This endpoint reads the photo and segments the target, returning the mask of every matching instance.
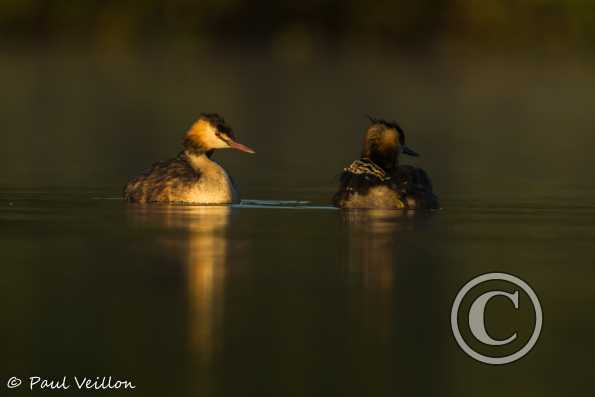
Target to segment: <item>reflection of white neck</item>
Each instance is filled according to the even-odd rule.
[[[188,286],[191,312],[190,317],[192,346],[197,352],[199,357],[206,362],[210,362],[219,345],[217,330],[221,325],[223,310],[227,253],[227,241],[225,237],[230,211],[229,207],[190,207],[191,210],[181,212],[179,217],[188,230],[188,237],[185,260],[188,268]]]
[[[186,268],[189,310],[188,315],[189,326],[188,335],[192,347],[196,352],[199,359],[209,364],[220,343],[218,330],[221,326],[224,304],[225,280],[228,252],[226,235],[231,209],[225,206],[162,206],[154,208],[145,207],[133,213],[138,221],[161,220],[165,229],[177,235],[173,240],[170,234],[163,234],[162,246],[174,260],[181,259]]]

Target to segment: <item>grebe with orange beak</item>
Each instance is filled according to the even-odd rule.
[[[249,153],[255,153],[252,149],[237,142],[231,128],[227,125],[222,117],[216,114],[203,113],[187,132],[183,142],[184,150],[172,159],[155,163],[151,168],[141,175],[130,180],[124,188],[124,200],[133,203],[176,203],[225,205],[239,202],[239,195],[233,181],[222,167],[211,159],[214,150],[230,148]]]

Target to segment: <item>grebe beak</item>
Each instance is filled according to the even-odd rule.
[[[242,144],[236,142],[232,142],[230,145],[231,148],[244,152],[248,153],[255,154],[255,151],[252,149]]]
[[[419,155],[419,154],[409,147],[407,145],[403,145],[402,148],[402,153],[405,154],[416,157],[420,156]]]

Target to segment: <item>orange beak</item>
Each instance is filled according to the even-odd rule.
[[[252,149],[242,144],[236,142],[232,142],[230,146],[231,148],[244,152],[248,153],[255,154],[255,151]]]

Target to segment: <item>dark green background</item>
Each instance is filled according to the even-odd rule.
[[[258,2],[4,1],[0,4],[0,114],[2,137],[0,148],[0,316],[0,390],[10,376],[111,376],[132,379],[142,396],[344,395],[556,396],[590,391],[593,363],[593,247],[595,219],[593,169],[595,78],[593,7],[583,1],[471,1],[403,2],[308,1],[267,5]],[[133,207],[117,199],[126,180],[156,161],[177,154],[185,131],[200,112],[220,112],[234,128],[239,140],[258,151],[253,157],[235,151],[214,154],[236,179],[244,199],[306,200],[321,206],[328,204],[341,169],[358,156],[367,114],[398,120],[407,133],[408,144],[423,155],[407,161],[425,168],[431,176],[444,210],[415,216],[386,212],[343,212],[325,208],[257,208]],[[450,308],[457,291],[471,278],[489,271],[507,271],[529,282],[540,298],[544,313],[542,336],[530,355],[508,366],[494,367],[477,363],[460,351],[450,331]],[[501,338],[530,324],[525,306],[516,314],[506,301],[494,301],[488,309],[488,330]]]

